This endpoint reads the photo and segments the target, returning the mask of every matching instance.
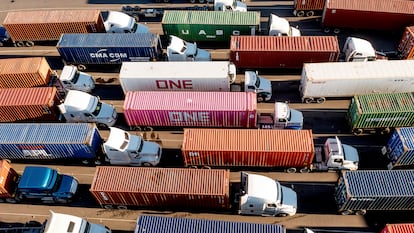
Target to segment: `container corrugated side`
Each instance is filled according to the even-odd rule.
[[[353,98],[347,115],[350,117],[350,123],[352,128],[382,128],[395,127],[414,126],[414,95],[411,93],[371,93],[373,94],[357,95]]]
[[[302,69],[304,63],[321,62],[334,62],[338,61],[340,50],[337,37],[335,36],[311,36],[289,37],[261,36],[231,36],[230,49],[230,61],[234,63],[237,68],[281,68]]]
[[[188,126],[211,127],[243,127],[252,128],[256,127],[257,109],[257,98],[255,93],[241,92],[192,92],[172,91],[168,92],[164,91],[149,92],[144,91],[140,92],[127,92],[124,101],[123,110],[127,124],[130,126],[164,126],[168,127],[173,126],[184,127]]]
[[[16,171],[12,168],[10,163],[8,161],[4,160],[0,160],[0,198],[8,198],[12,196],[17,185],[18,175]]]
[[[249,223],[245,222],[223,221],[218,220],[196,219],[176,217],[155,216],[145,215],[140,215],[137,220],[137,224],[134,233],[189,233],[187,232],[196,233],[242,233],[286,233],[284,226],[275,224],[271,224]]]
[[[4,21],[3,24],[13,41],[32,41],[55,40],[59,40],[62,33],[80,33],[101,32],[105,32],[102,16],[100,10],[90,9],[82,10],[56,10],[22,11],[8,12]]]
[[[390,159],[394,169],[400,166],[407,166],[414,165],[414,127],[404,127],[402,128],[396,128],[389,140],[387,144],[387,152],[388,150],[387,156]]]
[[[402,30],[407,26],[414,24],[414,1],[390,0],[386,1],[380,0],[367,0],[363,1],[357,0],[330,0],[326,2],[322,17],[322,23],[324,27],[337,27],[366,29],[379,30]]]
[[[59,119],[60,113],[56,106],[59,104],[59,98],[57,94],[57,89],[54,87],[35,87],[33,88],[6,88],[0,89],[0,122],[36,121],[55,121]]]
[[[297,11],[306,11],[310,10],[315,11],[322,11],[324,7],[325,3],[326,0],[294,0],[294,9]]]
[[[230,166],[228,167],[237,166],[284,167],[309,167],[312,162],[315,153],[313,139],[311,130],[271,130],[237,129],[201,129],[197,128],[193,129],[184,129],[184,137],[181,149],[185,166]]]
[[[44,57],[31,57],[27,58],[16,58],[0,59],[0,88],[23,88],[27,87],[48,86],[50,79],[51,79],[52,71],[47,61]]]
[[[335,193],[335,197],[339,211],[349,210],[353,211],[364,210],[380,210],[385,211],[414,210],[414,170],[362,170],[358,171],[342,171]]]
[[[124,93],[131,91],[217,91],[230,92],[230,79],[228,74],[229,70],[229,62],[222,61],[204,62],[197,62],[195,61],[191,63],[191,70],[186,62],[123,62],[121,68],[119,75],[119,80]]]
[[[101,33],[89,33],[87,34],[63,34],[60,39],[57,45],[57,49],[63,60],[68,64],[121,64],[122,62],[135,61],[151,61],[160,59],[162,52],[160,38],[158,34],[148,33],[109,33],[105,34]]]
[[[230,35],[252,35],[260,31],[260,12],[248,11],[249,12],[219,11],[170,11],[166,10],[161,21],[164,35],[175,35],[186,41],[230,41]]]
[[[412,223],[401,223],[397,224],[387,224],[381,232],[382,233],[410,233],[414,232],[414,224]]]
[[[334,62],[312,63],[305,63],[302,71],[300,89],[302,98],[311,97],[352,97],[356,95],[374,93],[393,93],[414,92],[414,60],[390,60],[385,62],[381,61],[363,62]]]
[[[87,123],[12,123],[7,124],[0,124],[0,158],[5,159],[91,159],[95,158],[96,152],[101,149],[102,138],[100,136],[95,124]]]
[[[217,169],[213,170],[201,169],[171,168],[153,168],[131,167],[118,167],[100,166],[96,168],[95,175],[91,185],[90,191],[100,205],[104,206],[108,205],[123,206],[142,206],[161,207],[187,209],[225,209],[229,208],[229,170]]]
[[[402,60],[403,59],[413,59],[414,57],[414,26],[408,26],[410,27],[406,27],[404,32],[401,38],[397,49]]]

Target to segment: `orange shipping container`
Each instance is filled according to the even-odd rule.
[[[414,231],[414,223],[401,223],[399,224],[387,224],[381,232],[382,233],[413,233]]]
[[[14,88],[35,87],[48,86],[51,79],[52,71],[47,61],[44,57],[30,57],[28,58],[18,58],[0,59],[0,88]]]
[[[310,167],[315,153],[312,132],[311,130],[268,130],[246,129],[192,129],[184,129],[184,138],[182,148],[182,153],[185,166],[216,166],[221,167],[246,166],[275,167],[288,168],[292,167],[299,168]]]
[[[229,170],[217,169],[213,170],[201,169],[173,168],[153,168],[131,167],[118,167],[100,166],[97,167],[90,191],[100,205],[106,208],[111,208],[116,206],[119,208],[125,208],[128,206],[145,206],[164,207],[184,209],[229,209]]]
[[[6,160],[0,160],[0,198],[8,198],[13,196],[14,192],[14,191],[17,186],[18,175],[16,171],[11,167],[10,163]]]
[[[413,59],[414,57],[414,26],[409,26],[411,27],[406,27],[402,37],[398,46],[398,51],[401,59]]]

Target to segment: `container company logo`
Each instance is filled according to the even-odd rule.
[[[383,117],[381,118],[368,118],[364,121],[369,122],[373,122],[388,121],[399,121],[406,120],[406,117]]]
[[[210,121],[210,117],[209,112],[169,112],[169,118],[172,123],[209,123]]]
[[[107,49],[101,49],[94,53],[90,53],[90,57],[93,58],[98,58],[109,59],[110,62],[114,62],[121,61],[121,59],[125,59],[128,58],[128,54],[126,53],[111,53],[107,52]]]

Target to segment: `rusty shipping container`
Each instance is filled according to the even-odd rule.
[[[313,16],[316,14],[320,15],[321,13],[324,8],[325,2],[328,0],[294,0],[294,10],[293,14],[299,17],[307,16],[308,17]]]
[[[60,113],[57,107],[60,101],[55,87],[36,87],[32,88],[7,88],[0,89],[0,122],[19,122],[42,121],[56,121],[59,119]]]
[[[105,32],[102,15],[100,10],[90,9],[84,10],[47,10],[25,11],[8,12],[4,20],[3,25],[5,27],[11,38],[19,46],[24,46],[25,41],[29,43],[37,41],[58,41],[61,35],[65,33],[80,33]],[[33,44],[25,44],[29,46]]]
[[[3,198],[8,198],[13,196],[15,189],[17,186],[17,181],[19,176],[15,170],[11,167],[11,165],[8,160],[0,160],[0,200]]]
[[[413,233],[414,231],[414,223],[401,223],[397,224],[386,224],[386,225],[382,231],[379,233]]]
[[[90,191],[99,204],[105,208],[113,208],[111,207],[126,208],[129,206],[173,208],[181,209],[227,209],[230,207],[229,198],[229,170],[219,169],[212,170],[202,169],[172,168],[154,168],[132,167],[120,167],[98,166],[96,170],[91,186]]]
[[[53,72],[47,61],[44,57],[30,57],[26,58],[16,58],[0,59],[0,88],[16,88],[35,87],[48,86]]]
[[[410,27],[406,27],[398,46],[398,52],[401,59],[414,59],[414,26],[408,26]]]
[[[414,1],[398,0],[363,0],[365,1],[357,0],[327,0],[322,15],[322,26],[325,28],[341,28],[362,29],[388,31],[402,31],[407,26],[414,25]]]
[[[340,50],[337,37],[335,36],[311,36],[289,37],[267,36],[231,36],[230,53],[230,61],[234,63],[237,68],[264,69],[284,68],[293,69],[302,69],[304,63],[321,62],[334,62],[338,61]]]
[[[203,129],[195,128],[193,129],[184,129],[184,136],[182,148],[182,153],[185,166],[204,166],[223,167],[244,166],[277,167],[285,168],[296,167],[300,168],[309,167],[313,160],[315,152],[312,133],[312,130],[271,130],[237,129]]]

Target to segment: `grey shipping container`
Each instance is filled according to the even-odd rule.
[[[105,34],[97,33],[90,33],[86,34],[63,34],[60,39],[57,45],[57,50],[65,63],[77,65],[82,64],[120,64],[125,61],[150,61],[157,60],[162,58],[162,48],[160,38],[158,34],[148,33],[109,33]]]
[[[0,124],[0,159],[50,159],[94,159],[96,155],[95,153],[101,149],[102,139],[95,125],[90,123],[6,123]]]
[[[414,170],[363,170],[359,171],[342,171],[335,192],[335,197],[339,212],[344,215],[356,213],[355,214],[363,215],[367,211],[403,211],[414,210]]]
[[[140,215],[137,220],[137,224],[134,233],[189,233],[187,232],[196,233],[241,233],[239,232],[248,233],[284,233],[286,232],[285,228],[281,225],[240,222],[224,221],[217,220],[197,219],[184,218],[170,217],[158,216]]]

